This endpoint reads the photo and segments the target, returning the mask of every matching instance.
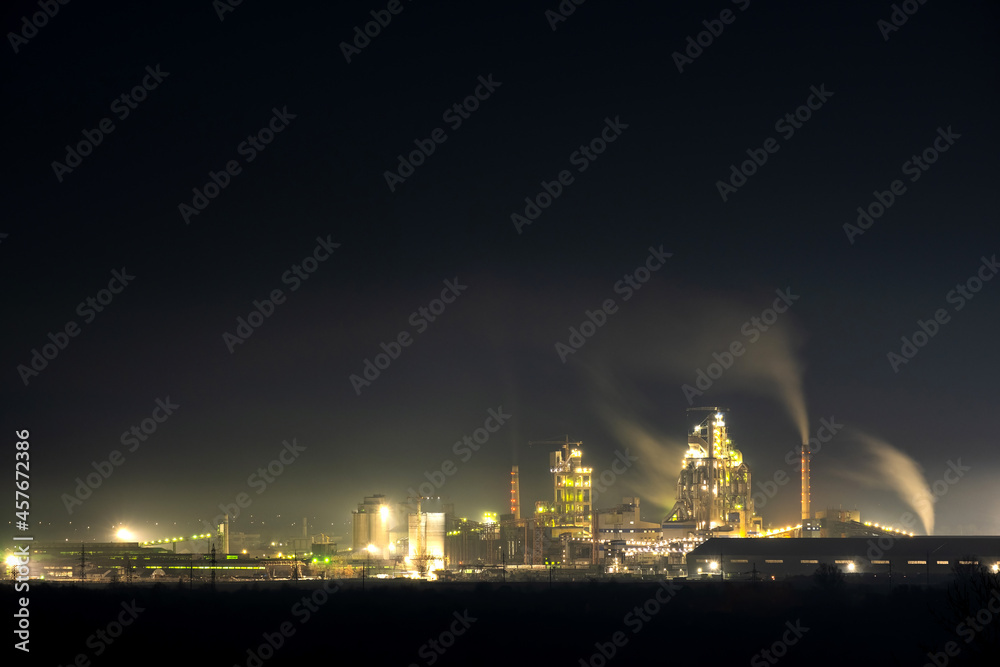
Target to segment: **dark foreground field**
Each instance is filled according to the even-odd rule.
[[[1000,615],[982,607],[958,611],[968,600],[948,603],[948,589],[898,586],[892,591],[860,585],[825,591],[810,582],[720,583],[618,582],[559,584],[454,584],[369,581],[364,592],[356,580],[339,587],[336,582],[306,581],[250,585],[220,584],[215,588],[170,584],[148,586],[30,585],[30,659],[21,664],[276,665],[595,665],[931,665],[930,651],[939,665],[1000,664],[997,640]],[[3,584],[4,609],[17,609],[11,584]]]

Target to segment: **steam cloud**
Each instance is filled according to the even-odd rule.
[[[809,441],[809,425],[802,379],[804,371],[797,355],[798,346],[789,328],[775,328],[763,333],[756,343],[748,344],[748,351],[740,361],[744,366],[734,368],[734,384],[741,385],[746,390],[752,391],[758,388],[778,399],[785,408],[799,431],[802,444]],[[760,380],[764,380],[765,386],[759,385]]]
[[[601,409],[600,413],[610,431],[619,442],[630,449],[642,465],[641,470],[634,479],[628,480],[630,486],[641,496],[648,499],[654,504],[667,510],[673,506],[675,499],[675,485],[680,472],[683,455],[686,450],[686,444],[674,438],[665,437],[644,426],[635,417],[624,417],[609,409]]]
[[[922,473],[922,469],[917,462],[908,455],[884,441],[864,433],[856,433],[857,436],[874,459],[873,473],[855,473],[851,477],[872,487],[887,486],[897,493],[901,499],[909,505],[919,517],[928,536],[934,533],[934,496]]]
[[[760,330],[751,321],[750,316],[759,316],[774,299],[773,294],[761,298],[734,300],[714,295],[679,295],[672,297],[670,311],[653,314],[663,319],[642,328],[627,330],[628,339],[616,341],[619,349],[625,350],[621,363],[640,374],[662,381],[666,377],[679,379],[682,384],[695,386],[697,369],[704,371],[721,356],[728,354],[734,342],[742,344],[744,351],[722,374],[694,405],[710,405],[719,385],[727,390],[774,398],[785,408],[803,443],[809,441],[809,425],[803,385],[804,369],[798,354],[803,339],[790,313],[780,314],[778,321]],[[664,344],[663,331],[670,331],[677,322],[683,322],[683,335],[673,337],[668,344]]]

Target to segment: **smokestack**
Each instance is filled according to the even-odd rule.
[[[517,465],[513,465],[511,473],[511,514],[513,514],[515,520],[520,520],[519,474]]]
[[[307,524],[307,517],[303,517],[302,528],[302,536],[304,539],[308,539]]]
[[[801,453],[801,490],[802,496],[801,501],[802,519],[803,521],[811,519],[810,498],[810,455],[808,443],[803,443]]]
[[[230,553],[229,536],[229,516],[227,512],[224,517],[223,534],[223,540],[222,549],[223,553],[228,555]]]

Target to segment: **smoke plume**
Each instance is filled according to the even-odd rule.
[[[878,438],[859,432],[857,436],[873,459],[871,471],[852,475],[853,478],[873,487],[889,486],[919,517],[928,536],[934,533],[934,521],[933,494],[923,475],[922,469],[918,463],[907,454]]]

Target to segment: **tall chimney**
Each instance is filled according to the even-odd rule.
[[[802,519],[803,521],[811,519],[810,500],[810,455],[808,443],[803,443],[801,453],[801,490],[802,496],[801,501]]]
[[[518,465],[513,465],[511,473],[511,512],[516,520],[520,520],[520,506],[519,483],[519,478]]]

